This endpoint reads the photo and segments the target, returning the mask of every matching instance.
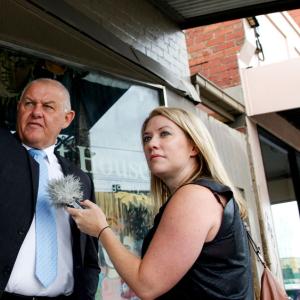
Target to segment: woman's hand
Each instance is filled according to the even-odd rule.
[[[88,200],[83,200],[80,204],[86,208],[84,209],[79,209],[67,207],[67,210],[70,214],[76,223],[78,228],[83,232],[89,235],[97,237],[99,233],[104,227],[108,226],[107,220],[105,215],[99,206],[92,202]]]

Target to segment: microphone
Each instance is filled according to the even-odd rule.
[[[80,204],[80,200],[83,198],[82,185],[79,178],[72,175],[67,175],[60,179],[54,179],[49,181],[47,189],[48,194],[53,203],[54,206],[59,207],[67,206],[75,208],[84,209]]]

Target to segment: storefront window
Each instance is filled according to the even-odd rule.
[[[140,130],[144,120],[151,110],[161,104],[161,90],[145,85],[139,85],[95,72],[80,70],[16,52],[0,49],[0,70],[1,74],[0,89],[0,126],[5,126],[14,132],[16,120],[16,106],[22,90],[29,81],[37,78],[44,77],[57,79],[67,87],[71,96],[72,107],[76,112],[76,117],[70,126],[62,132],[57,141],[56,150],[79,166],[93,178],[97,203],[102,207],[123,244],[134,252],[140,254],[142,240],[153,218],[154,206],[149,197],[149,173],[142,150]],[[125,299],[138,299],[122,280],[114,269],[104,249],[100,249],[99,258],[102,271],[99,280],[99,286],[96,299],[112,300]]]
[[[81,146],[80,164],[83,169],[92,173],[96,192],[97,202],[104,210],[111,221],[112,226],[124,245],[137,254],[140,254],[141,243],[146,231],[151,223],[152,218],[153,206],[148,196],[149,190],[149,173],[141,147],[140,130],[142,123],[149,111],[158,105],[158,92],[154,89],[133,85],[127,87],[114,81],[115,88],[122,88],[122,92],[117,100],[107,111],[92,122],[92,126],[88,128],[89,136],[89,146]],[[99,295],[97,299],[137,299],[115,271],[104,249],[100,250],[100,260],[102,271],[99,283]],[[103,78],[95,76],[92,78],[102,82]]]

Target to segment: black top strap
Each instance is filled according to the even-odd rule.
[[[221,205],[223,208],[224,210],[225,206],[222,202],[219,196],[216,192],[213,192],[213,194],[216,199]]]
[[[217,201],[221,204],[224,209],[226,205],[223,204],[221,200],[219,195],[225,196],[226,200],[229,201],[233,196],[233,194],[230,188],[211,179],[205,178],[200,178],[202,179],[198,179],[193,182],[194,184],[198,184],[207,188],[212,192]]]

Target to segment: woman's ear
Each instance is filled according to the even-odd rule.
[[[198,155],[199,151],[199,149],[195,146],[197,145],[192,145],[191,153],[191,157],[194,157]]]

